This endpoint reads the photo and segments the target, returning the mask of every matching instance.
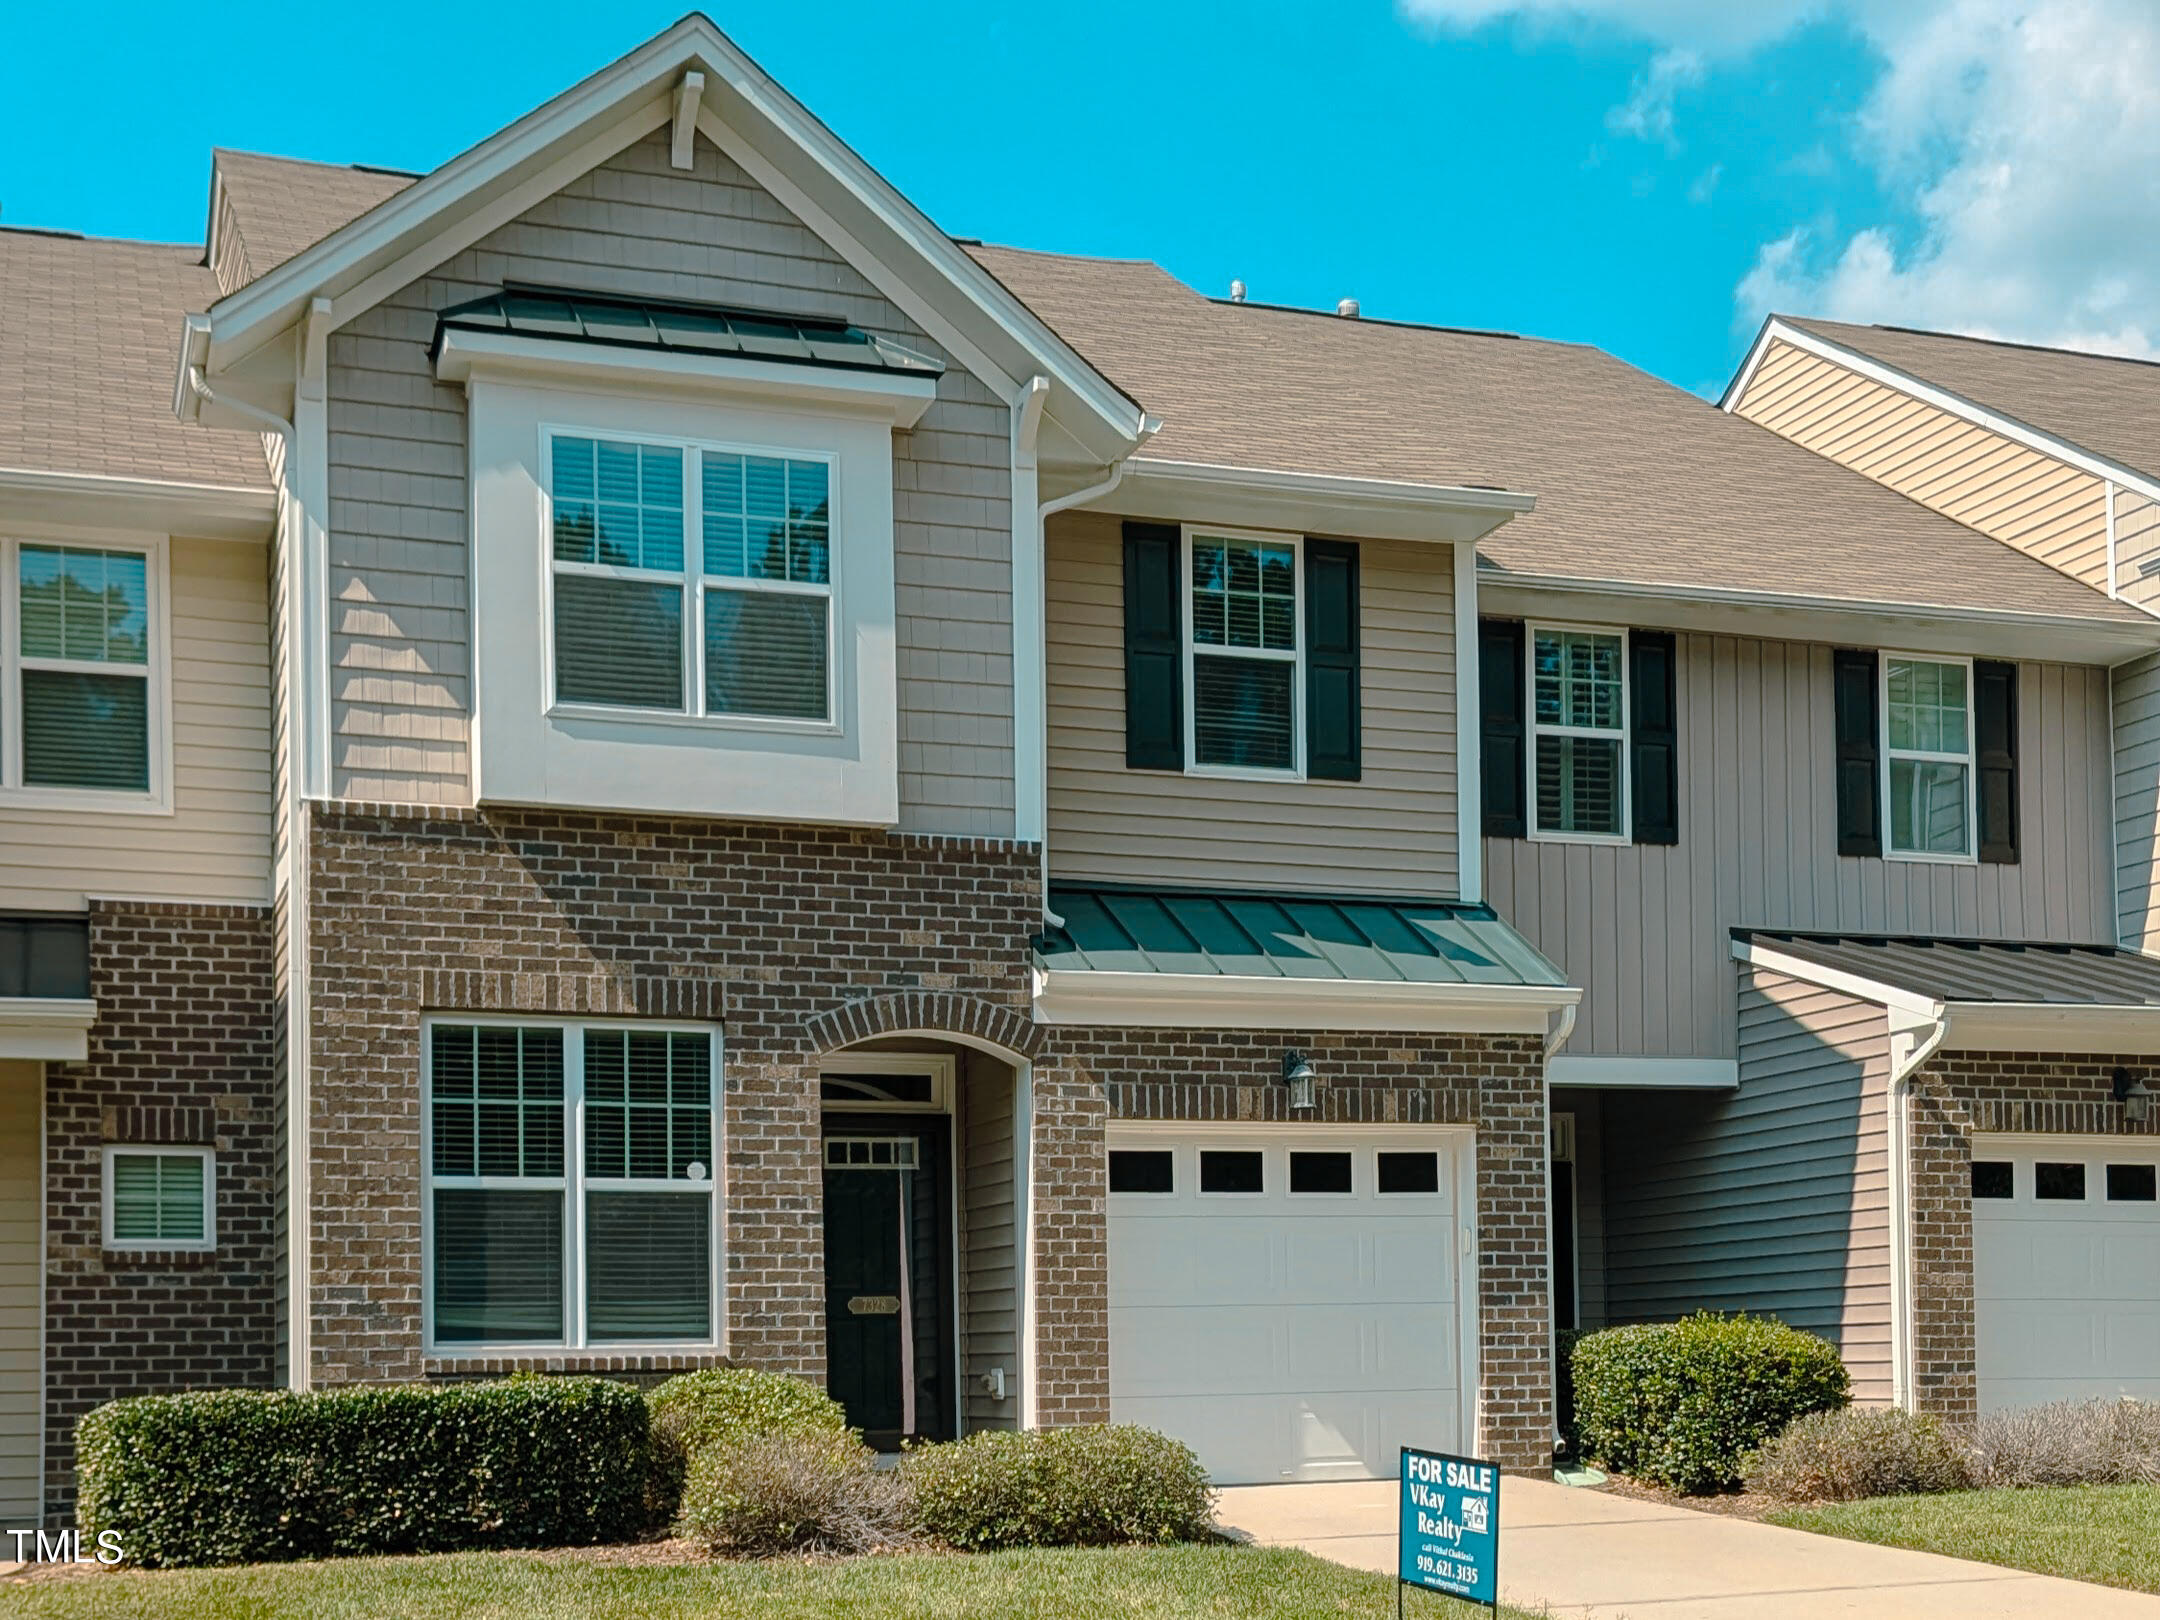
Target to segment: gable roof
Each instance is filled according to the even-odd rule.
[[[416,175],[355,165],[338,165],[218,148],[213,151],[214,184],[222,191],[238,236],[237,269],[228,291],[261,277],[418,180]],[[223,245],[213,239],[209,254],[216,263]],[[213,212],[213,238],[220,224]]]
[[[1859,325],[1810,318],[1774,317],[1785,324],[1849,350],[2129,469],[2160,477],[2160,363],[1898,327]]]
[[[976,244],[969,251],[1165,424],[1134,459],[1199,462],[1276,471],[1530,490],[1537,505],[1478,543],[1494,574],[1577,579],[1641,587],[1768,593],[1861,604],[2086,618],[2150,626],[2146,615],[1592,347],[1490,333],[1401,324],[1207,299],[1148,261],[1084,259]]]
[[[173,342],[183,316],[215,296],[215,285],[198,248],[0,227],[0,285],[7,289],[8,307],[0,315],[0,469],[259,492],[270,488],[267,467],[258,435],[183,424],[170,411]]]

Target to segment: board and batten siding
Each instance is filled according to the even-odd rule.
[[[1734,407],[1736,413],[2105,592],[2108,587],[2107,481],[1790,343],[1773,341]]]
[[[1009,409],[829,246],[707,140],[698,140],[693,171],[673,170],[665,128],[612,158],[333,334],[329,348],[330,528],[333,792],[341,797],[410,804],[470,804],[471,655],[466,544],[466,404],[462,388],[437,384],[426,356],[438,311],[515,281],[839,318],[946,360],[938,397],[914,429],[894,439],[900,826],[913,830],[1002,837],[1013,832]]]
[[[2117,880],[2112,852],[2108,670],[2024,662],[2019,679],[2021,861],[2014,865],[1970,865],[1837,855],[1830,646],[1684,632],[1677,638],[1680,841],[1671,847],[1488,838],[1485,845],[1486,894],[1497,910],[1585,990],[1570,1055],[1733,1057],[1734,984],[1728,932],[1733,926],[2104,942],[2114,938]]]
[[[961,1056],[959,1186],[961,1244],[962,1410],[965,1431],[1019,1428],[1021,1372],[1018,1333],[1019,1264],[1015,1150],[1015,1076],[1009,1067],[980,1052],[967,1052]],[[982,1380],[998,1367],[1006,1374],[1006,1397],[996,1400]]]
[[[0,1530],[41,1525],[42,1338],[41,1108],[44,1065],[31,1062],[0,1062]]]
[[[2144,951],[2160,950],[2160,654],[2152,654],[2111,669],[2115,797],[2116,900],[2118,939],[2126,947]]]
[[[0,809],[0,909],[82,910],[88,895],[260,904],[268,898],[272,832],[270,691],[268,661],[267,549],[260,544],[174,537],[168,546],[173,811],[170,815],[44,810],[13,804]]]
[[[1053,516],[1047,528],[1048,806],[1051,871],[1055,878],[1442,897],[1458,890],[1453,554],[1449,546],[1373,540],[1360,541],[1362,779],[1358,781],[1258,781],[1125,768],[1122,518],[1089,511]]]
[[[1605,1117],[1606,1295],[1614,1321],[1669,1320],[1702,1309],[1766,1314],[1837,1342],[1860,1402],[1891,1400],[1887,1112],[1888,1024],[1884,1008],[1776,974],[1747,970],[1739,996],[1739,1088],[1731,1093],[1640,1093]]]

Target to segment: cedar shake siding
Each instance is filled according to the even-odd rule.
[[[468,750],[472,709],[468,584],[465,393],[435,381],[427,355],[438,311],[517,282],[843,318],[947,362],[937,399],[914,429],[893,440],[901,826],[909,830],[1007,837],[1013,832],[1009,409],[737,166],[701,138],[693,172],[673,170],[665,128],[632,146],[333,334],[329,348],[330,528],[333,792],[347,800],[454,806],[472,802]]]
[[[1047,648],[1050,860],[1055,878],[1442,897],[1458,892],[1453,548],[1443,545],[1367,540],[1358,543],[1360,578],[1361,777],[1357,780],[1261,781],[1127,767],[1121,518],[1090,512],[1055,515],[1047,525]]]
[[[2108,589],[2106,481],[1788,342],[1773,341],[1733,411],[1926,506],[2003,541],[2098,590]]]
[[[281,1146],[274,1125],[271,932],[264,908],[97,901],[90,911],[91,978],[98,1009],[85,1064],[50,1064],[46,1070],[46,1514],[66,1520],[74,1499],[73,1433],[77,1419],[100,1403],[132,1395],[277,1384],[273,1191]],[[207,1252],[111,1252],[102,1247],[102,1149],[108,1144],[170,1144],[215,1148],[216,1248]]]
[[[2021,663],[2018,684],[2020,860],[2017,864],[1947,864],[1838,855],[1830,646],[1688,633],[1678,636],[1679,841],[1671,847],[1487,838],[1486,891],[1491,904],[1586,991],[1569,1055],[1733,1057],[1735,981],[1727,930],[1736,926],[2097,942],[2114,937],[2117,880],[2111,850],[2107,671],[2079,666]]]
[[[1745,969],[1739,1011],[1740,1088],[1716,1095],[1652,1094],[1618,1099],[1605,1113],[1606,1306],[1613,1321],[1669,1319],[1703,1308],[1768,1314],[1833,1340],[1851,1371],[1855,1399],[1883,1403],[1891,1399],[1887,1125],[1888,1028],[1884,1008],[1774,974]]]

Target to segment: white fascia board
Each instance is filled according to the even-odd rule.
[[[2160,1006],[2041,1003],[1950,1002],[1944,1007],[1948,1030],[1941,1044],[1943,1049],[2160,1056]]]
[[[1575,987],[1453,984],[1056,969],[1037,970],[1033,1014],[1040,1023],[1129,1027],[1241,1030],[1323,1030],[1544,1034],[1554,1012],[1578,1001],[1582,992]]]
[[[1729,413],[1734,413],[1770,343],[1780,340],[2094,476],[2131,488],[2160,502],[2160,481],[2134,468],[2090,452],[2062,438],[1886,364],[1859,351],[1770,316],[1741,369],[1719,403]]]
[[[874,415],[900,429],[912,428],[936,398],[939,379],[930,375],[791,364],[736,357],[451,329],[444,332],[436,363],[437,380],[462,384],[479,374],[536,383],[555,382],[570,386],[601,384],[714,391]]]
[[[94,999],[23,998],[0,998],[0,1058],[80,1063],[88,1060],[88,1032],[98,1012]]]
[[[1816,985],[1925,1020],[1933,1021],[1942,1018],[1943,1004],[1927,996],[1843,970],[1828,967],[1779,950],[1774,946],[1751,940],[1733,940],[1730,955],[1740,963]]]
[[[1479,576],[1479,596],[1489,610],[1516,616],[1602,622],[1633,610],[1635,622],[1684,631],[1807,641],[1864,642],[1909,650],[2075,663],[2120,662],[2160,649],[2160,618],[2117,616],[2103,595],[2093,593],[2100,611],[2091,617],[1825,597],[1691,585],[1528,574],[1486,568]]]
[[[1549,1058],[1547,1068],[1549,1084],[1554,1087],[1713,1090],[1734,1090],[1740,1083],[1737,1060],[1722,1058],[1632,1057],[1584,1055],[1564,1056]]]
[[[1304,473],[1134,456],[1114,497],[1105,497],[1098,509],[1156,518],[1272,529],[1354,534],[1358,537],[1472,545],[1514,516],[1535,509],[1534,495],[1511,491]]]
[[[267,482],[258,488],[28,469],[0,468],[0,496],[12,520],[143,531],[199,538],[263,542],[275,531],[279,497]]]

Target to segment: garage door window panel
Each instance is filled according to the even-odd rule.
[[[1265,1192],[1265,1154],[1259,1151],[1245,1150],[1203,1150],[1200,1155],[1200,1190],[1203,1194],[1240,1196],[1259,1195]]]
[[[1433,1195],[1439,1192],[1439,1155],[1432,1152],[1383,1152],[1376,1155],[1377,1192],[1383,1196]]]
[[[1348,1196],[1353,1193],[1353,1155],[1346,1151],[1294,1151],[1289,1155],[1289,1191],[1294,1195],[1323,1195]]]
[[[1169,1150],[1147,1150],[1115,1149],[1109,1152],[1109,1191],[1114,1194],[1167,1195],[1175,1192],[1175,1153]]]
[[[2035,1198],[2042,1201],[2083,1201],[2086,1197],[2086,1167],[2083,1163],[2042,1161],[2035,1165]]]
[[[2152,1163],[2109,1163],[2106,1172],[2106,1198],[2111,1203],[2151,1203],[2156,1201],[2156,1191],[2160,1191],[2160,1170]]]
[[[1974,1199],[1991,1200],[2012,1199],[2015,1195],[2015,1181],[2014,1166],[2010,1161],[1975,1161],[1971,1168],[1972,1195]]]

